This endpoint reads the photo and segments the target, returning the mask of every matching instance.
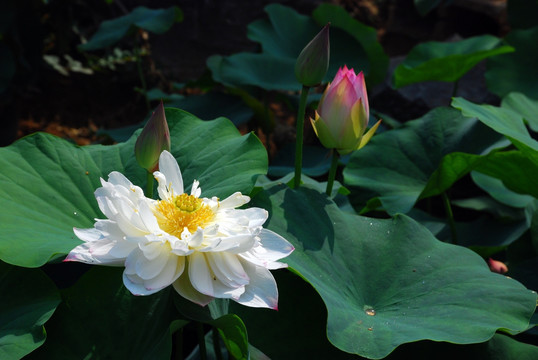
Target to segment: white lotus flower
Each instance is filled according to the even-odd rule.
[[[170,285],[182,296],[203,306],[207,304],[214,298],[230,298],[246,306],[277,308],[278,294],[275,280],[269,270],[288,266],[278,260],[289,255],[294,249],[290,243],[277,234],[262,227],[268,216],[267,210],[259,208],[235,209],[249,202],[250,198],[238,192],[221,201],[216,198],[200,198],[201,191],[198,181],[194,181],[190,195],[184,193],[182,176],[177,162],[169,152],[163,151],[159,160],[160,171],[155,171],[154,175],[158,182],[158,192],[161,200],[153,200],[145,197],[141,188],[132,184],[127,178],[118,172],[111,172],[108,182],[101,179],[102,186],[94,192],[101,211],[109,219],[97,219],[93,229],[74,229],[75,235],[85,242],[71,251],[64,261],[77,261],[92,264],[124,266],[123,283],[135,295],[147,295],[152,294]]]

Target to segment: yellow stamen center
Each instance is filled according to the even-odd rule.
[[[156,207],[157,213],[157,220],[161,229],[174,236],[181,238],[181,234],[186,227],[192,233],[196,231],[198,227],[202,227],[213,219],[214,214],[210,207],[204,204],[202,200],[192,195],[183,194],[174,196],[169,200],[161,200]]]

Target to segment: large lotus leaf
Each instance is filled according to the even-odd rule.
[[[512,92],[503,98],[502,102],[501,107],[510,109],[518,113],[525,119],[529,126],[533,131],[538,132],[538,100],[534,100],[528,97],[521,93],[516,92]]]
[[[373,137],[369,144],[360,150],[353,153],[347,166],[344,170],[344,183],[355,188],[356,192],[361,192],[364,188],[379,198],[385,210],[391,214],[399,212],[404,213],[410,210],[419,198],[436,195],[445,190],[462,176],[471,170],[474,162],[480,160],[479,154],[499,139],[500,135],[496,134],[475,119],[466,118],[452,108],[436,108],[422,118],[408,122],[400,128],[382,133]]]
[[[520,92],[533,99],[538,99],[538,72],[536,71],[536,64],[538,61],[538,48],[536,45],[536,39],[538,39],[538,26],[524,30],[513,30],[506,36],[505,41],[516,49],[515,53],[501,55],[490,59],[487,65],[487,70],[485,74],[488,89],[499,96],[503,97],[511,92],[516,91]],[[535,18],[537,16],[531,15]]]
[[[530,159],[538,164],[538,159],[535,158],[538,151],[538,142],[531,137],[527,129],[523,120],[523,114],[518,113],[508,108],[502,107],[497,107],[490,105],[478,105],[461,98],[454,98],[451,105],[456,108],[461,110],[463,115],[477,118],[486,125],[497,132],[504,135],[519,149],[528,155]]]
[[[528,155],[520,151],[509,151],[505,152],[498,152],[488,157],[488,161],[483,161],[475,167],[477,171],[501,180],[507,188],[521,194],[528,194],[538,198],[538,188],[536,185],[536,180],[538,177],[538,152],[534,157],[534,159],[530,159]]]
[[[0,262],[0,319],[0,359],[19,359],[33,351],[45,342],[46,333],[43,325],[47,322],[60,302],[60,297],[53,282],[39,269],[26,269],[13,266]]]
[[[200,323],[205,323],[210,325],[217,329],[221,337],[224,346],[234,359],[245,359],[248,357],[249,349],[247,330],[241,319],[236,315],[228,313],[229,305],[229,299],[215,299],[207,307],[202,307],[178,295],[173,298],[175,306],[179,313],[183,315],[186,319],[194,320]]]
[[[0,239],[0,257],[3,261],[20,266],[35,267],[41,266],[56,254],[65,254],[81,242],[72,233],[72,227],[91,227],[95,218],[103,218],[93,194],[96,188],[100,186],[99,178],[107,178],[111,171],[123,172],[134,184],[146,188],[146,174],[137,164],[133,155],[137,132],[128,142],[110,146],[95,145],[79,147],[52,135],[39,133],[23,138],[10,146],[0,149],[0,167],[4,169],[0,176],[0,228],[4,234],[11,234]],[[216,196],[223,198],[237,191],[248,194],[252,189],[258,175],[267,172],[267,157],[265,149],[254,135],[241,136],[232,123],[225,119],[204,122],[185,112],[175,109],[167,109],[166,114],[169,124],[172,146],[171,150],[178,160],[187,190],[195,179],[200,181],[203,196]]]
[[[249,342],[272,359],[356,359],[357,355],[351,355],[336,348],[327,339],[326,330],[327,311],[323,302],[318,293],[307,283],[295,274],[285,270],[279,270],[272,271],[278,286],[279,296],[278,311],[245,307],[234,302],[230,302],[230,311],[239,315],[247,327],[249,338]]]
[[[114,44],[124,37],[132,27],[136,27],[158,34],[162,34],[169,30],[175,21],[180,21],[182,18],[181,10],[175,6],[165,9],[151,9],[141,6],[136,8],[129,14],[110,20],[105,21],[101,23],[97,31],[88,42],[79,46],[79,50],[88,51],[101,49]]]
[[[174,96],[169,96],[169,101],[164,100],[167,107],[174,107],[188,112],[203,120],[211,120],[220,117],[224,117],[231,120],[236,126],[248,122],[254,115],[253,110],[238,96],[215,92],[210,92],[202,95],[195,95],[184,97],[178,94],[170,94]],[[107,135],[117,142],[127,141],[137,129],[143,127],[145,121],[139,123],[120,128],[99,130],[99,132]],[[164,98],[155,91],[154,95],[159,95],[155,98],[158,100]],[[157,89],[160,92],[165,95],[162,91]],[[146,119],[148,121],[150,113]]]
[[[465,219],[455,222],[455,226],[456,240],[454,241],[451,229],[446,218],[442,219],[435,217],[418,209],[414,209],[408,213],[412,218],[428,228],[436,238],[442,241],[455,243],[472,249],[483,257],[488,257],[502,250],[520,238],[529,228],[529,223],[522,211],[513,218],[503,219],[489,215],[482,215],[475,219],[469,221]]]
[[[224,117],[230,119],[236,126],[246,123],[253,117],[254,113],[252,109],[246,105],[244,101],[238,96],[214,92],[210,92],[202,95],[192,95],[173,102],[171,106],[176,107],[193,114],[201,119],[206,120],[214,119],[220,117]]]
[[[438,241],[427,229],[404,215],[398,215],[391,219],[381,220],[344,213],[325,196],[314,190],[302,187],[295,191],[281,184],[261,192],[254,198],[254,203],[269,210],[271,214],[267,227],[291,241],[296,249],[285,261],[315,288],[322,298],[328,310],[327,335],[332,344],[344,351],[375,359],[384,357],[401,344],[426,339],[464,344],[483,342],[491,338],[497,329],[508,329],[516,332],[525,330],[535,309],[537,296],[516,281],[491,272],[482,258],[468,249]]]
[[[255,21],[248,26],[248,37],[252,40],[260,43],[263,53],[240,53],[225,57],[217,55],[210,57],[207,62],[215,80],[229,86],[235,87],[253,85],[269,90],[299,90],[302,86],[297,82],[294,72],[296,59],[301,51],[333,16],[338,25],[330,29],[331,53],[331,60],[325,81],[331,81],[340,66],[354,67],[358,71],[362,70],[368,75],[372,62],[376,61],[372,67],[376,69],[375,82],[380,81],[386,68],[386,58],[380,46],[372,36],[371,28],[366,27],[350,17],[346,17],[334,6],[327,7],[327,12],[321,10],[315,13],[318,24],[312,18],[299,14],[292,9],[279,4],[270,4],[265,9],[269,18]]]
[[[331,160],[330,151],[322,147],[305,145],[303,148],[303,156],[302,173],[308,176],[320,176],[328,173],[331,165]],[[295,159],[295,144],[287,144],[282,147],[274,158],[268,171],[268,176],[282,177],[294,171]]]
[[[272,360],[258,349],[248,343],[248,357],[235,357],[231,356],[225,357],[227,356],[222,354],[227,354],[228,350],[223,343],[219,339],[219,343],[217,348],[214,344],[214,335],[213,330],[209,330],[204,337],[206,350],[205,355],[207,359],[228,359],[232,358],[235,359],[266,360]],[[184,360],[197,360],[202,359],[200,352],[200,347],[198,344],[192,351]],[[216,353],[216,349],[220,349],[220,353]]]
[[[260,43],[263,53],[270,54],[277,57],[282,57],[296,59],[299,54],[304,47],[321,29],[309,16],[299,14],[291,8],[278,4],[270,4],[265,7],[265,11],[268,15],[268,19],[260,19],[248,24],[247,35],[250,40]]]
[[[508,336],[499,334],[495,334],[489,341],[482,343],[463,346],[457,344],[441,343],[430,341],[423,341],[404,345],[400,347],[387,357],[386,360],[404,360],[412,358],[414,360],[451,359],[496,360],[535,360],[538,356],[538,347],[533,345],[520,342]]]
[[[382,82],[385,78],[389,60],[377,38],[377,32],[374,28],[367,26],[356,20],[343,8],[330,4],[325,3],[320,5],[312,14],[313,18],[320,24],[331,23],[331,33],[336,29],[341,29],[352,35],[355,40],[360,43],[366,54],[369,62],[368,71],[365,71],[367,82],[371,85]],[[331,79],[338,66],[341,67],[345,62],[349,66],[355,66],[357,71],[367,69],[357,66],[360,65],[343,57],[344,51],[340,57],[340,47],[345,48],[346,44],[353,43],[340,36],[336,37],[331,37],[331,61],[329,73]],[[338,32],[335,32],[338,36]]]
[[[290,79],[295,79],[293,71],[297,57],[303,48],[314,38],[324,25],[331,22],[330,35],[330,64],[324,81],[331,81],[339,68],[346,64],[350,67],[354,67],[357,71],[364,71],[366,75],[370,75],[370,64],[375,64],[379,68],[385,60],[385,67],[382,75],[378,74],[376,81],[382,81],[384,77],[388,60],[375,36],[375,30],[362,24],[354,19],[343,9],[335,5],[321,4],[314,12],[312,18],[297,13],[292,9],[279,4],[272,4],[265,7],[269,20],[258,20],[249,25],[248,32],[248,37],[252,40],[260,43],[264,54],[286,58],[293,62],[293,66],[288,69]]]
[[[234,87],[253,85],[269,90],[298,90],[302,87],[297,81],[293,71],[295,63],[295,59],[284,57],[276,57],[269,54],[248,53],[244,52],[225,57],[219,55],[215,55],[208,58],[207,65],[210,69],[214,80],[227,86]]]
[[[471,177],[477,186],[488,193],[493,198],[506,205],[518,208],[524,208],[530,204],[534,200],[534,196],[519,194],[508,189],[506,187],[501,180],[484,174],[479,172],[473,171],[471,173]]]
[[[414,47],[409,53],[405,59],[395,70],[393,76],[393,82],[396,88],[424,81],[433,81],[456,82],[468,71],[481,61],[489,57],[513,51],[510,46],[501,46],[501,40],[491,35],[482,35],[455,42],[432,42],[422,43]]]
[[[250,342],[254,344],[270,357],[274,359],[360,359],[356,356],[339,350],[328,342],[325,331],[327,311],[320,297],[313,288],[296,276],[287,271],[275,271],[274,275],[279,289],[279,311],[274,311],[250,308],[231,303],[231,311],[241,316],[248,329]],[[536,354],[538,347],[518,342],[507,336],[496,334],[488,342],[463,346],[462,345],[430,341],[422,341],[401,345],[385,359],[389,360],[422,359],[427,360],[438,358],[440,354],[444,354],[443,358],[450,358],[496,360],[531,360]],[[297,304],[302,304],[298,312]]]
[[[212,325],[217,328],[221,337],[230,355],[235,359],[248,359],[249,357],[247,330],[244,323],[237,315],[231,314],[226,314],[212,322]]]
[[[71,288],[62,293],[64,300],[47,325],[48,337],[45,345],[32,354],[31,359],[87,359],[91,358],[112,359],[144,358],[151,359],[170,359],[171,349],[171,332],[188,322],[172,323],[177,317],[172,301],[170,288],[146,297],[134,296],[123,286],[121,273],[123,269],[112,267],[93,267]]]

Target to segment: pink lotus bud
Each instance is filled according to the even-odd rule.
[[[366,87],[363,72],[356,75],[354,71],[344,66],[337,73],[332,83],[328,85],[320,101],[315,117],[311,122],[317,135],[321,142],[326,148],[335,149],[342,155],[347,154],[364,146],[374,134],[380,122],[376,123],[365,135],[369,117],[369,108]]]
[[[304,47],[297,59],[295,67],[295,75],[298,81],[305,86],[313,86],[321,83],[327,71],[329,64],[330,51],[329,36],[329,23]]]
[[[163,103],[161,100],[161,102],[144,127],[137,140],[135,146],[135,153],[136,159],[140,166],[144,168],[149,172],[152,172],[158,169],[159,157],[164,150],[170,151],[170,137],[169,130],[165,115]]]
[[[490,269],[493,272],[501,274],[504,274],[509,271],[507,265],[500,261],[495,260],[491,258],[488,258],[487,262]]]

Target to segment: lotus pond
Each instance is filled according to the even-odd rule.
[[[249,19],[246,35],[256,49],[207,57],[202,76],[181,83],[170,79],[155,81],[151,39],[162,38],[194,16],[188,2],[164,6],[119,0],[105,2],[120,13],[89,24],[70,11],[76,44],[62,53],[59,32],[42,39],[38,62],[66,77],[77,78],[131,74],[137,86],[126,90],[138,102],[129,108],[116,100],[114,107],[139,114],[118,128],[101,124],[84,145],[43,131],[34,132],[0,148],[0,359],[403,359],[407,358],[538,359],[537,305],[538,275],[538,51],[537,1],[501,0],[504,17],[503,33],[479,32],[432,41],[419,41],[401,56],[392,56],[380,28],[370,24],[345,2],[312,2],[310,14],[275,2],[267,5],[259,19]],[[11,2],[2,5],[5,21],[0,29],[0,104],[8,109],[13,99],[31,84],[23,75],[36,65],[15,44],[31,44],[17,21],[25,11],[56,18],[63,1],[35,1],[31,10]],[[414,0],[406,8],[423,20],[458,9],[458,1]],[[357,7],[391,8],[387,1],[359,1]],[[82,3],[65,7],[80,12]]]

